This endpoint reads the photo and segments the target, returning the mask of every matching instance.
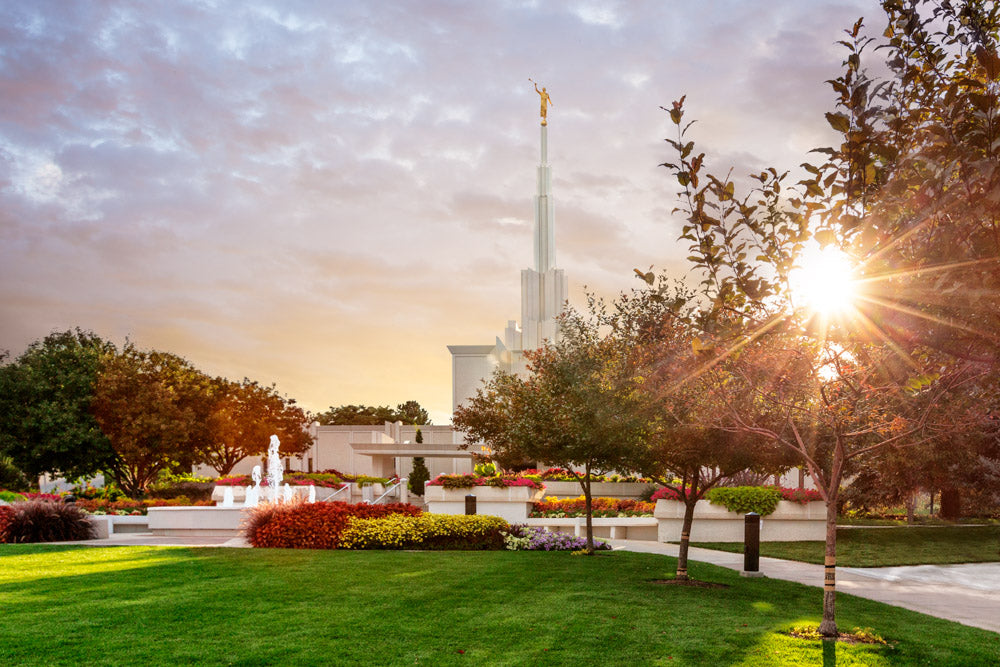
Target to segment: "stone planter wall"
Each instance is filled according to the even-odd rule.
[[[658,537],[658,525],[656,517],[610,517],[606,518],[592,518],[594,536],[609,539],[626,539],[655,541]],[[586,517],[573,517],[571,518],[530,518],[523,522],[530,526],[541,526],[552,532],[566,532],[582,537],[586,537]]]
[[[624,499],[638,499],[647,491],[656,485],[646,483],[624,482],[592,482],[592,497],[604,497]],[[558,481],[545,481],[545,497],[579,497],[583,494],[581,485],[575,481],[566,482]]]
[[[823,541],[825,537],[826,504],[820,501],[803,504],[780,500],[775,512],[762,518],[760,541]],[[704,499],[696,504],[690,539],[695,542],[744,542],[745,515],[730,512],[724,507],[711,504]],[[657,500],[654,516],[658,522],[658,541],[663,542],[679,542],[684,514],[684,505],[677,500]]]
[[[446,489],[442,486],[426,485],[424,499],[429,513],[452,514],[465,514],[465,496],[474,495],[477,500],[476,513],[501,517],[511,523],[525,523],[531,510],[531,505],[543,498],[544,490],[527,487],[509,487],[501,488],[486,486],[477,486],[466,489]]]
[[[135,515],[91,515],[89,519],[95,528],[97,539],[109,538],[113,535],[128,533],[142,533],[149,532],[147,516]]]
[[[230,508],[186,506],[182,507],[152,507],[148,509],[148,521],[149,531],[155,535],[176,536],[224,536],[235,537],[241,535],[241,523],[253,508],[234,507]]]

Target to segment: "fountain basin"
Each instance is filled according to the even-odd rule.
[[[155,535],[170,536],[198,536],[213,537],[222,536],[235,537],[242,534],[241,524],[253,509],[241,507],[209,507],[181,506],[179,507],[149,507],[147,515],[149,531]]]

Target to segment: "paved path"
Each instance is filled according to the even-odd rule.
[[[931,565],[878,568],[853,568],[841,567],[837,569],[837,591],[843,592],[924,613],[933,616],[1000,633],[1000,563],[957,565]],[[760,570],[765,576],[820,587],[823,581],[823,567],[819,565],[761,557]],[[705,562],[736,570],[743,569],[743,555],[739,554],[691,547],[689,551],[689,560]],[[615,549],[677,556],[678,545],[650,541],[610,540]]]

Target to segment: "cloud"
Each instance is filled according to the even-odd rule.
[[[736,164],[735,173],[769,164],[796,165],[829,136],[822,114],[831,101],[822,80],[835,75],[841,57],[834,43],[858,15],[878,10],[870,0],[812,6],[786,0],[761,4],[501,3],[207,3],[183,1],[139,6],[125,2],[73,3],[43,1],[0,5],[0,275],[0,347],[17,352],[52,330],[81,325],[107,337],[175,351],[214,373],[272,381],[316,410],[338,403],[422,401],[443,422],[451,404],[447,343],[489,343],[519,311],[519,269],[529,266],[538,145],[538,99],[528,77],[550,90],[549,158],[554,172],[558,258],[578,299],[584,283],[609,295],[632,286],[631,269],[654,264],[685,272],[678,219],[670,213],[677,188],[658,164],[670,157],[663,139],[674,130],[659,107],[687,93],[693,135],[722,170]]]

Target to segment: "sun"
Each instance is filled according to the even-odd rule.
[[[857,296],[857,281],[854,264],[848,255],[834,247],[820,248],[815,245],[804,250],[798,261],[798,266],[789,274],[789,284],[792,294],[793,302],[796,307],[804,307],[814,313],[827,317],[831,317],[844,314],[853,308]]]

